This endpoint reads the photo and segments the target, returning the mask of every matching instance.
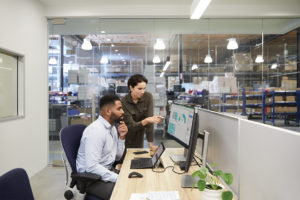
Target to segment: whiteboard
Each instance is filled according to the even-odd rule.
[[[185,106],[184,105],[172,104],[170,115],[170,117],[168,127],[168,134],[176,138],[182,142],[187,146],[189,145],[189,142],[192,125],[194,112],[194,108]]]

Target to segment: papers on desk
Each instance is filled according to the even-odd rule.
[[[135,193],[131,194],[130,200],[180,200],[180,197],[178,191],[150,191],[152,192],[142,193]]]

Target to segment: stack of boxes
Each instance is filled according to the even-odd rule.
[[[143,64],[143,59],[141,58],[137,59],[131,59],[130,62],[130,73],[135,73],[142,74],[143,72],[144,65]]]

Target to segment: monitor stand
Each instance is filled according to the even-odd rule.
[[[185,162],[186,161],[187,151],[188,151],[185,147],[184,152],[183,156],[182,154],[173,155],[170,155],[171,160],[175,163]]]
[[[190,175],[183,175],[181,179],[181,187],[184,188],[192,188],[194,183],[194,188],[197,188],[197,183],[199,179],[199,177],[197,176],[193,177]]]

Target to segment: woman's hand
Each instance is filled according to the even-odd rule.
[[[157,124],[162,122],[162,118],[159,116],[151,116],[153,117],[149,117],[145,119],[149,124]]]
[[[152,142],[148,142],[149,148],[150,150],[155,152],[157,150],[158,146],[153,145],[153,143]]]

